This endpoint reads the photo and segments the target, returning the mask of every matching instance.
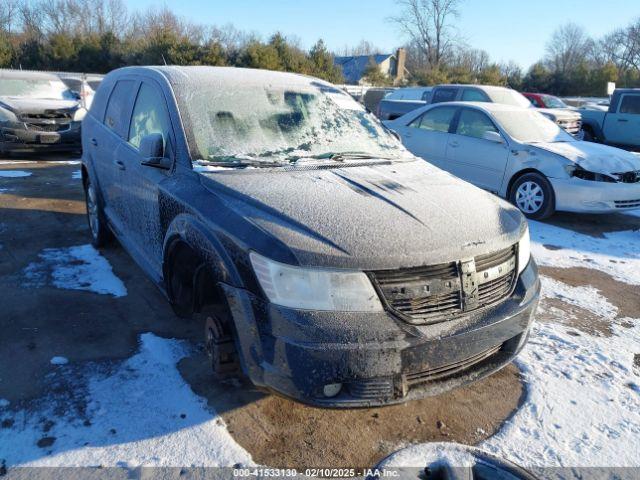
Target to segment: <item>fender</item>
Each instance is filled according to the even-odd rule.
[[[235,267],[231,258],[222,244],[198,218],[188,213],[180,213],[173,220],[167,229],[163,245],[163,278],[166,278],[168,265],[166,261],[170,246],[175,240],[180,239],[190,246],[204,261],[211,269],[214,276],[219,282],[243,289],[244,286],[240,276]]]

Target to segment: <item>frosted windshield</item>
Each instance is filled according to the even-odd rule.
[[[385,129],[375,117],[368,113],[348,95],[339,90],[324,84],[308,85],[241,84],[232,88],[223,88],[218,84],[201,82],[194,90],[176,90],[181,114],[187,121],[193,159],[223,160],[227,157],[248,157],[268,161],[287,161],[290,157],[320,155],[329,153],[360,152],[385,157],[407,156],[406,151],[399,141]]]
[[[0,82],[0,96],[19,97],[42,99],[75,100],[74,94],[67,88],[63,82],[55,80],[29,79],[3,78]]]
[[[513,90],[508,89],[504,88],[506,89],[490,90],[486,92],[494,103],[498,103],[503,104],[525,108],[532,108],[530,101],[520,93]]]
[[[503,111],[494,111],[493,115],[498,122],[502,127],[512,138],[525,143],[567,142],[576,141],[573,137],[567,133],[553,122],[541,114],[533,110],[526,111],[514,110],[505,110]]]

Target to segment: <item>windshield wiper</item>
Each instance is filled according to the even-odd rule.
[[[205,166],[212,166],[232,168],[255,167],[263,168],[274,167],[280,167],[285,165],[284,163],[271,161],[261,160],[255,158],[233,155],[226,156],[213,156],[206,160],[197,160],[197,164]]]
[[[289,162],[294,163],[306,160],[329,160],[339,162],[343,162],[349,160],[364,160],[375,159],[385,161],[393,160],[392,158],[373,154],[367,152],[353,151],[347,151],[345,152],[328,152],[320,154],[310,155],[293,155],[289,157]]]

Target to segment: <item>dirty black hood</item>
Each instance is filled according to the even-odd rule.
[[[288,246],[301,265],[369,270],[406,267],[442,263],[496,251],[516,243],[521,236],[525,223],[519,211],[502,200],[419,160],[382,165],[319,169],[272,169],[222,170],[201,173],[202,184],[218,197],[242,222],[246,221]],[[259,251],[268,257],[270,251]]]

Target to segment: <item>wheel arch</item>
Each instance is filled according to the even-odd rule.
[[[226,297],[220,283],[242,288],[242,281],[230,257],[221,244],[197,219],[181,213],[170,225],[165,236],[162,269],[164,287],[167,295],[178,315],[188,317],[200,311],[204,305],[213,304],[226,305]],[[172,280],[179,279],[191,282],[186,291],[183,298],[178,298],[172,286]]]
[[[505,197],[508,199],[511,199],[512,189],[516,181],[525,174],[532,173],[540,174],[546,178],[549,178],[542,171],[536,168],[529,167],[518,171],[512,175],[507,185]]]

